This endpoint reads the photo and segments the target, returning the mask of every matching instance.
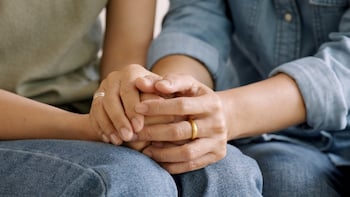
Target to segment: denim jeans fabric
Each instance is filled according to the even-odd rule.
[[[245,155],[238,149],[235,146],[227,145],[227,157],[220,161],[203,169],[187,173],[173,176],[175,180],[178,184],[180,196],[191,197],[214,197],[221,196],[225,197],[230,196],[234,197],[238,196],[247,197],[257,197],[262,196],[262,176],[256,161]]]
[[[350,184],[350,179],[349,174],[346,174],[331,161],[327,154],[312,146],[308,145],[301,146],[301,145],[288,142],[278,141],[265,141],[267,142],[251,143],[239,146],[239,147],[243,153],[251,157],[257,161],[262,173],[264,182],[263,195],[267,197],[285,196],[292,197],[306,196],[309,197],[326,197],[349,196],[350,194],[349,188]],[[347,170],[350,170],[350,166],[347,166]]]
[[[127,148],[108,144],[95,142],[60,140],[20,140],[16,141],[0,141],[0,196],[10,197],[27,196],[63,197],[67,196],[91,196],[95,197],[102,196],[116,197],[121,196],[178,196],[177,187],[181,188],[180,196],[227,196],[226,193],[230,196],[239,196],[245,192],[251,194],[243,196],[258,196],[262,189],[262,178],[255,161],[244,155],[237,149],[228,144],[228,154],[223,160],[204,169],[179,175],[174,178],[151,159],[140,153]],[[177,181],[178,187],[174,179],[182,181]]]
[[[1,159],[0,170],[1,177],[0,182],[0,196],[43,196],[47,197],[62,196],[114,196],[176,196],[176,187],[171,176],[149,158],[135,151],[122,147],[116,147],[111,145],[100,143],[77,141],[45,140],[25,140],[21,141],[4,141],[0,142],[0,157]]]

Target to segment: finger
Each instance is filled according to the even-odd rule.
[[[193,125],[191,122],[182,120],[182,121],[165,124],[146,125],[141,132],[138,133],[137,138],[138,140],[153,141],[165,141],[174,142],[183,140],[187,140],[195,138],[210,138],[214,136],[221,135],[227,137],[227,131],[226,126],[223,119],[220,119],[220,117],[209,117],[211,118],[197,119],[193,119]]]
[[[191,124],[187,121],[180,121],[180,122],[164,124],[147,125],[137,134],[137,138],[138,140],[149,141],[178,141],[190,139],[192,135],[192,129]],[[200,129],[199,127],[198,130]]]
[[[221,104],[218,99],[216,95],[212,94],[201,95],[203,96],[189,97],[179,97],[161,100],[149,100],[143,101],[135,106],[135,112],[146,115],[179,115],[196,114],[209,113],[213,111],[218,111],[219,108],[221,108]]]
[[[196,170],[203,168],[220,160],[216,155],[212,153],[208,153],[199,158],[190,161],[184,162],[179,162],[173,163],[163,162],[159,163],[161,166],[171,174],[176,174],[188,172]]]
[[[154,86],[157,81],[163,78],[159,77],[161,76],[151,74],[143,77],[139,77],[135,80],[135,84],[138,89],[142,92],[147,93],[155,93],[157,92]]]
[[[91,110],[91,114],[93,121],[92,120],[95,129],[99,134],[104,142],[108,143],[111,142],[116,145],[120,145],[122,141],[121,140],[118,135],[112,123],[104,110],[101,99],[103,99],[102,96],[101,98],[97,98],[93,101]]]
[[[141,93],[140,97],[141,101],[150,100],[154,99],[155,100],[164,100],[164,98],[156,94],[152,93]]]
[[[140,141],[136,141],[138,142],[127,142],[123,144],[123,145],[133,149],[137,151],[143,152],[141,151],[148,146],[150,146],[148,145],[152,142]]]
[[[152,142],[152,146],[160,148],[169,147],[184,145],[184,144],[189,143],[192,141],[190,140],[183,140],[179,141],[169,142],[163,141],[159,142],[155,141]]]
[[[158,148],[160,147],[150,146],[148,147],[142,152],[153,159],[158,162],[176,163],[177,162],[187,162],[198,158],[210,152],[212,151],[210,150],[215,150],[215,147],[212,147],[212,144],[207,144],[204,142],[208,142],[212,143],[212,140],[211,140],[207,138],[202,138],[183,145],[178,146],[164,147]]]
[[[158,124],[163,124],[177,122],[185,119],[185,117],[181,116],[166,115],[162,115],[160,116],[146,116],[144,120],[145,121],[144,123],[145,125]],[[158,95],[147,93],[142,93],[141,96],[141,101],[147,100],[154,99],[164,100],[164,98]]]
[[[102,100],[100,100],[104,98],[100,97],[102,98],[97,98],[93,100],[91,108],[91,114],[93,118],[95,123],[98,127],[99,130],[98,131],[100,135],[105,134],[109,135],[111,133],[115,131],[115,129],[113,125],[111,123],[102,105]]]
[[[143,152],[150,157],[158,162],[168,171],[173,174],[191,171],[202,168],[208,165],[216,162],[225,157],[226,153],[226,141],[214,141],[210,139],[206,138],[207,139],[199,139],[197,140],[182,146],[170,146],[172,148],[155,148],[153,145],[146,148]]]
[[[120,90],[120,96],[122,104],[124,108],[124,111],[129,120],[131,121],[132,125],[134,131],[139,131],[142,129],[144,122],[144,116],[139,114],[134,110],[137,103],[140,103],[140,94],[135,85],[133,82],[129,82],[125,83],[122,83]]]
[[[123,141],[130,141],[133,137],[134,136],[132,128],[130,123],[124,112],[124,109],[121,101],[119,95],[117,95],[118,90],[119,88],[119,84],[114,87],[109,89],[109,93],[106,93],[105,96],[102,101],[103,101],[103,107],[112,123],[114,127],[118,132],[119,135]],[[115,91],[115,94],[111,93]]]
[[[178,120],[182,120],[179,118],[174,116],[166,115],[164,116],[146,116],[145,119],[144,123],[146,127],[148,125],[159,124],[164,124],[176,122]]]
[[[208,91],[211,91],[211,89],[205,85],[201,83],[191,76],[190,75],[170,74],[165,76],[162,80],[158,80],[155,84],[155,87],[157,91],[168,94],[172,93],[176,93],[176,92],[188,95],[189,96],[194,96],[201,95]]]

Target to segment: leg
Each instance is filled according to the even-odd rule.
[[[231,196],[252,196],[256,197],[261,196],[262,188],[262,177],[258,166],[256,162],[250,158],[244,155],[236,148],[228,144],[227,149],[227,156],[222,160],[203,169],[182,174],[176,175],[174,177],[178,184],[180,196]]]
[[[267,197],[272,196],[306,196],[310,197],[315,196],[319,197],[324,196],[340,196],[337,190],[341,184],[339,180],[340,173],[330,160],[327,155],[312,147],[297,145],[285,142],[275,142],[267,142],[245,145],[239,148],[243,151],[242,152],[254,158],[259,164],[263,177],[264,182],[263,195]]]
[[[101,143],[78,141],[54,140],[21,140],[19,141],[4,141],[0,142],[0,156],[1,160],[0,172],[1,176],[0,183],[0,196],[114,196],[176,196],[177,191],[176,186],[172,178],[169,174],[150,159],[142,154],[127,148]]]

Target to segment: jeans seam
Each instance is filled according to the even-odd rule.
[[[99,179],[103,186],[103,191],[104,189],[105,196],[107,196],[107,189],[106,191],[107,186],[100,173],[99,173],[95,170],[94,169],[80,164],[64,158],[52,155],[48,154],[50,153],[40,152],[42,151],[35,152],[24,150],[12,149],[4,148],[0,148],[0,151],[4,151],[9,152],[7,151],[14,152],[23,153],[28,154],[35,155],[61,161],[72,165],[84,170],[84,171],[88,171],[93,173]]]

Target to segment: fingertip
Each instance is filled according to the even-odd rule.
[[[121,138],[125,141],[129,141],[131,140],[133,136],[133,132],[132,131],[128,129],[123,127],[123,128],[120,129]]]
[[[111,134],[110,136],[111,142],[115,145],[121,145],[122,144],[122,140],[114,134]]]
[[[102,134],[101,137],[103,142],[108,143],[110,142],[108,137],[104,134]]]
[[[142,129],[144,125],[144,117],[141,115],[136,115],[136,116],[134,119],[133,117],[131,121],[134,131],[136,132],[140,132]]]
[[[173,84],[171,83],[172,82],[166,79],[164,79],[160,81],[155,84],[155,87],[157,91],[167,94],[172,93]]]
[[[137,78],[135,82],[136,87],[143,92],[148,92],[146,93],[154,92],[154,84],[157,79],[154,79],[156,78],[148,75],[145,75],[147,76]]]

